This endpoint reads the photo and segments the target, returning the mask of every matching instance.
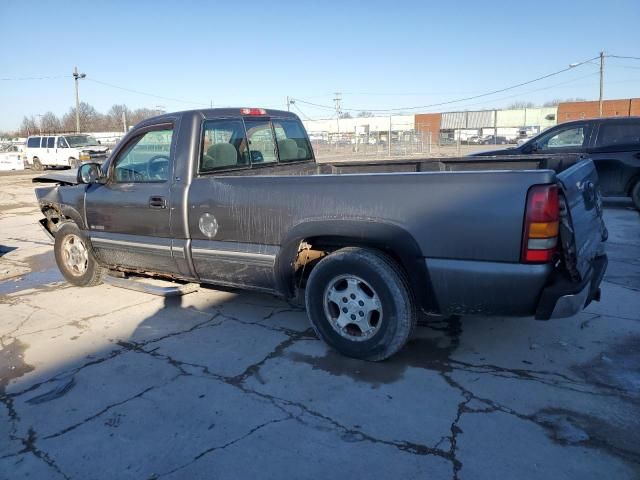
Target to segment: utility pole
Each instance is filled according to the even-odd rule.
[[[338,140],[340,140],[340,125],[339,121],[342,115],[342,113],[341,100],[342,100],[340,92],[335,92],[335,96],[333,100],[334,100],[337,120],[337,126]],[[336,145],[337,147],[337,142]]]
[[[599,117],[601,118],[603,115],[603,99],[604,77],[604,64],[605,52],[601,50],[600,55],[600,77],[599,100]]]
[[[86,77],[86,73],[78,73],[77,67],[74,67],[73,78],[74,76],[75,85],[76,107],[76,133],[80,133],[80,125],[79,106],[80,102],[79,101],[79,95],[78,80]]]
[[[342,111],[341,102],[342,98],[341,97],[342,94],[339,92],[335,92],[335,97],[333,100],[335,104],[335,108],[338,118],[342,115]]]
[[[287,107],[287,111],[290,111],[290,99],[288,95],[286,98]]]

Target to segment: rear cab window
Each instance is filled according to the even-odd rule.
[[[313,159],[313,153],[305,132],[300,121],[295,119],[284,119],[272,117],[253,117],[248,116],[241,118],[204,120],[203,125],[201,143],[201,152],[199,162],[199,173],[209,173],[217,171],[265,166],[274,164]]]
[[[633,121],[604,121],[600,126],[595,144],[595,148],[614,149],[617,147],[623,147],[636,149],[640,149],[640,119]]]
[[[40,146],[40,137],[32,137],[28,139],[27,143],[27,147],[30,148],[39,148]]]
[[[273,124],[278,146],[280,162],[308,160],[312,159],[312,151],[303,128],[299,121],[286,119],[286,120],[273,119]]]

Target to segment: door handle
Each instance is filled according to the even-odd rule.
[[[164,197],[158,196],[151,196],[149,200],[149,206],[150,208],[163,209],[167,207],[166,199]]]

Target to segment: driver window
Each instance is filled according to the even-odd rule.
[[[116,183],[125,183],[163,182],[168,180],[171,142],[173,133],[170,129],[147,132],[129,144],[119,155],[115,164],[113,177]]]
[[[582,147],[585,140],[585,127],[582,126],[566,129],[544,139],[540,144],[543,149],[548,149],[572,147]]]

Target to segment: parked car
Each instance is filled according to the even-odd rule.
[[[109,152],[108,147],[102,145],[92,136],[84,134],[66,134],[64,135],[30,136],[26,141],[25,155],[29,166],[36,170],[41,170],[46,167],[56,167],[60,166],[72,168],[76,168],[84,161],[104,162]]]
[[[471,155],[486,156],[564,153],[580,153],[593,160],[597,170],[603,194],[607,196],[630,196],[636,208],[640,211],[640,117],[624,117],[620,118],[591,119],[574,121],[560,124],[545,131],[517,147],[500,150],[478,152]]]
[[[24,166],[23,157],[19,147],[16,145],[7,144],[0,146],[0,171],[20,170],[24,170]]]
[[[434,163],[409,171],[396,161],[348,165],[316,164],[310,143],[300,119],[290,112],[258,109],[209,109],[162,115],[139,123],[117,146],[105,164],[84,163],[74,177],[65,172],[36,177],[35,182],[52,182],[64,185],[36,189],[45,229],[55,238],[54,253],[60,272],[73,285],[96,286],[110,270],[264,291],[288,298],[304,298],[310,322],[320,338],[347,356],[379,361],[396,353],[407,341],[417,321],[417,310],[436,313],[529,316],[545,319],[571,316],[600,295],[599,286],[608,262],[602,244],[606,238],[596,172],[591,161],[567,163],[553,171],[551,160],[538,171],[528,161],[510,163],[515,170],[442,172]],[[483,162],[467,162],[470,169]]]
[[[510,143],[507,138],[503,136],[490,135],[486,137],[481,141],[482,144],[487,145],[493,144],[496,145],[505,145]]]

